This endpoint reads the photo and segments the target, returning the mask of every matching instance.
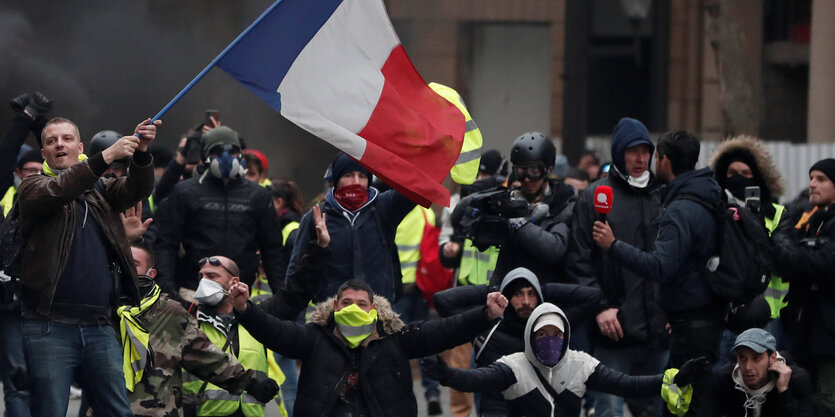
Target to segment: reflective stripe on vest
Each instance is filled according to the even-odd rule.
[[[784,281],[776,275],[772,275],[771,279],[763,295],[770,308],[771,314],[771,318],[775,319],[780,317],[780,311],[788,305],[785,299],[789,289],[789,283]],[[773,204],[775,210],[775,214],[772,219],[765,218],[765,226],[770,236],[778,226],[785,211],[785,207],[777,204]]]
[[[424,226],[427,221],[434,226],[435,220],[434,212],[430,209],[417,206],[408,213],[397,227],[395,239],[395,244],[397,245],[402,277],[402,283],[407,284],[414,283],[416,279],[417,264],[420,259],[420,245],[424,231]]]
[[[209,383],[199,399],[197,398],[199,404],[197,411],[197,416],[225,416],[230,415],[240,408],[244,415],[248,417],[263,417],[265,413],[265,406],[250,395],[245,393],[239,396],[233,395],[213,384]],[[238,325],[239,352],[236,357],[245,369],[252,369],[267,373],[269,369],[265,347],[252,337],[243,326]],[[200,321],[199,326],[213,344],[220,348],[226,344],[226,337],[212,325],[205,321]],[[184,376],[183,392],[187,394],[195,395],[204,383],[192,376]],[[231,346],[226,349],[226,353],[233,353]]]
[[[472,243],[471,239],[466,239],[462,249],[462,256],[458,272],[458,280],[463,285],[475,285],[488,284],[494,270],[495,270],[499,253],[499,248],[492,246],[483,251],[479,251]]]
[[[673,414],[677,416],[684,416],[687,412],[692,401],[693,391],[692,385],[680,387],[673,383],[675,376],[679,370],[675,368],[671,368],[666,370],[663,375],[662,384],[661,395],[666,404],[668,410]]]
[[[263,295],[272,295],[272,291],[268,281],[264,275],[257,273],[256,275],[256,279],[252,286],[250,293],[250,298],[257,297]]]
[[[15,195],[17,194],[17,190],[14,186],[10,186],[7,190],[2,199],[0,199],[0,205],[3,209],[3,218],[7,217],[12,208],[14,201]]]
[[[285,225],[283,229],[282,230],[282,245],[286,245],[287,240],[291,232],[299,228],[300,223],[295,221],[294,221]]]
[[[457,184],[472,184],[475,180],[478,173],[483,140],[480,130],[472,118],[459,94],[453,89],[449,87],[438,83],[432,82],[428,86],[438,94],[456,106],[463,115],[465,120],[465,131],[464,138],[458,159],[450,170],[450,176]]]

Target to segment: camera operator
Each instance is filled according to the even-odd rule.
[[[475,194],[463,200],[456,208],[452,216],[454,225],[471,239],[476,247],[501,246],[496,267],[489,284],[498,285],[507,272],[517,267],[524,267],[534,272],[542,284],[549,282],[567,282],[563,266],[571,215],[576,198],[573,187],[549,178],[556,156],[556,150],[550,138],[539,132],[527,132],[514,141],[510,158],[513,165],[512,175],[521,183],[520,187],[512,190],[490,190]]]

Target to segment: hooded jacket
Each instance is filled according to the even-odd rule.
[[[792,371],[787,390],[781,393],[775,387],[776,376],[773,372],[769,372],[771,379],[766,386],[758,390],[749,389],[744,383],[738,364],[729,364],[717,370],[712,376],[710,383],[705,385],[710,389],[709,397],[713,400],[704,402],[697,417],[802,417],[814,417],[814,404],[812,398],[812,385],[810,377],[807,371],[793,364],[788,364]],[[787,362],[785,358],[778,353],[777,360]]]
[[[207,256],[222,255],[234,260],[240,269],[240,280],[250,285],[254,282],[259,262],[263,261],[265,272],[270,281],[282,281],[284,277],[279,271],[278,265],[281,236],[271,194],[265,188],[245,179],[232,179],[226,184],[209,174],[207,169],[203,175],[179,182],[158,210],[155,222],[159,225],[159,233],[155,248],[159,275],[158,281],[164,292],[175,295],[179,286],[195,290],[199,284],[197,260]],[[178,256],[181,244],[184,250],[182,258]]]
[[[239,320],[253,336],[268,348],[284,356],[303,360],[294,412],[298,416],[329,416],[352,370],[356,372],[364,406],[371,417],[417,416],[417,406],[412,387],[412,376],[409,359],[428,356],[467,342],[492,326],[484,307],[448,318],[408,324],[403,323],[385,298],[374,295],[378,316],[376,330],[355,349],[349,349],[336,327],[334,319],[334,298],[317,304],[306,325],[276,319],[250,303],[246,311],[238,316]]]
[[[776,202],[783,193],[782,175],[778,171],[762,141],[750,136],[743,135],[732,138],[721,143],[714,152],[709,165],[714,172],[717,181],[721,187],[726,188],[727,171],[729,166],[733,161],[740,160],[745,162],[752,171],[756,183],[761,189],[763,201]]]
[[[510,416],[576,416],[580,413],[582,395],[589,389],[626,397],[653,396],[660,392],[662,376],[629,376],[608,368],[587,353],[568,349],[571,331],[569,322],[561,309],[550,303],[543,303],[534,310],[527,322],[525,330],[525,350],[503,357],[489,366],[471,370],[449,369],[452,375],[451,379],[442,382],[454,389],[467,392],[478,391],[500,391],[505,399],[510,402]],[[539,317],[549,313],[557,313],[565,324],[563,353],[557,364],[551,367],[544,365],[536,359],[532,346],[534,324]],[[542,383],[537,371],[558,395],[554,398]]]
[[[668,186],[662,201],[662,211],[658,219],[658,233],[652,251],[644,251],[622,240],[616,240],[608,251],[616,262],[633,272],[661,284],[659,303],[669,319],[718,319],[721,315],[720,300],[713,294],[701,271],[709,258],[716,252],[717,222],[714,214],[698,202],[687,199],[695,197],[709,204],[718,204],[722,199],[722,190],[712,177],[710,169],[703,169],[688,171],[676,176]]]
[[[651,252],[655,247],[655,240],[659,230],[656,219],[661,211],[660,185],[656,181],[654,174],[650,173],[646,186],[642,188],[631,184],[626,176],[625,153],[628,148],[643,144],[648,145],[651,153],[654,146],[645,127],[635,120],[624,118],[616,127],[613,134],[611,148],[615,169],[611,170],[609,176],[593,183],[580,194],[574,213],[567,257],[567,274],[582,285],[598,288],[603,292],[604,302],[594,315],[612,307],[618,309],[617,318],[623,330],[624,337],[617,341],[601,335],[598,326],[591,326],[591,332],[596,342],[612,347],[636,345],[642,345],[660,348],[668,346],[668,338],[665,326],[667,319],[657,300],[659,284],[617,262],[610,252],[599,247],[592,238],[593,223],[602,218],[594,210],[593,201],[597,188],[601,186],[608,186],[613,189],[611,210],[606,218],[617,239],[645,252]]]
[[[331,257],[325,266],[323,271],[325,282],[324,288],[316,294],[313,301],[321,301],[334,294],[342,283],[352,279],[357,279],[367,282],[375,292],[394,301],[401,290],[401,271],[397,249],[394,240],[397,227],[404,217],[414,208],[415,204],[394,190],[379,193],[374,187],[369,187],[369,197],[365,205],[352,213],[342,207],[333,196],[333,187],[328,192],[322,210],[326,215],[327,227],[331,237],[330,246]],[[315,243],[316,235],[310,211],[303,216],[298,229],[295,243],[286,274],[288,279],[294,275],[294,271],[308,246]]]

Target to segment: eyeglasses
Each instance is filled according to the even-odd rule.
[[[520,166],[514,166],[514,171],[516,175],[517,179],[522,180],[528,178],[533,181],[539,180],[545,176],[545,166],[541,164],[536,165]]]
[[[201,268],[208,262],[211,266],[219,266],[228,272],[231,276],[236,277],[240,274],[232,271],[223,264],[219,258],[215,257],[204,257],[197,262]]]

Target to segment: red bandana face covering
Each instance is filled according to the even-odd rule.
[[[367,202],[368,198],[368,188],[360,184],[351,184],[349,185],[341,186],[334,191],[334,197],[340,205],[352,212],[354,212]]]

